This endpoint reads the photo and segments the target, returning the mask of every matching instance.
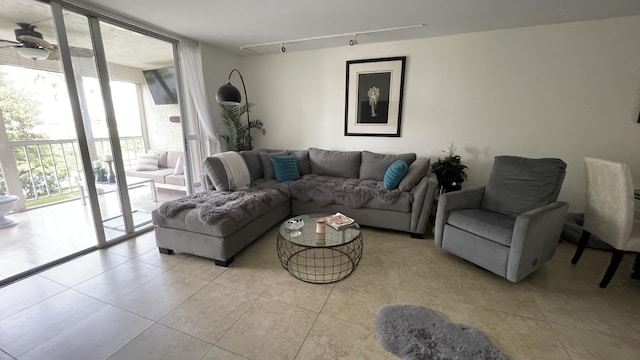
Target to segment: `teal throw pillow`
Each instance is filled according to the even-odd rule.
[[[397,160],[390,165],[386,172],[384,176],[384,188],[388,190],[393,190],[397,188],[400,183],[402,179],[406,174],[408,170],[408,166],[404,160]]]
[[[298,170],[297,163],[295,156],[289,155],[290,156],[275,157],[271,157],[271,161],[273,165],[276,180],[279,182],[290,180],[295,180],[300,179],[300,175]]]

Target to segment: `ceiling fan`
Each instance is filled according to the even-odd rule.
[[[36,60],[56,60],[60,59],[60,54],[58,45],[50,43],[43,39],[43,35],[35,30],[36,26],[26,23],[18,23],[19,29],[14,30],[16,41],[0,39],[0,47],[15,47],[18,54],[24,57]],[[92,58],[94,54],[92,50],[84,48],[69,46],[71,56],[87,58]]]

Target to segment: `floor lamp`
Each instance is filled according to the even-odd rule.
[[[237,106],[241,104],[242,97],[238,89],[230,83],[231,75],[235,72],[237,72],[241,80],[243,86],[245,101],[247,105],[246,113],[247,115],[247,126],[245,138],[245,148],[240,150],[252,150],[252,141],[250,133],[251,124],[249,110],[249,105],[246,88],[242,75],[237,69],[233,69],[229,75],[227,84],[222,85],[217,91],[216,96],[216,100],[220,105]]]

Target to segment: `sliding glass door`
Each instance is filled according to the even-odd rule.
[[[176,71],[174,61],[174,44],[116,25],[103,21],[99,22],[111,89],[111,94],[120,145],[121,161],[115,164],[116,172],[125,178],[132,217],[132,225],[134,230],[151,227],[151,212],[158,204],[149,200],[157,199],[158,192],[162,197],[172,194],[171,190],[179,190],[173,195],[182,196],[186,190],[184,154]]]
[[[35,271],[62,258],[129,237],[152,226],[150,214],[161,202],[182,196],[189,187],[181,156],[188,159],[183,147],[188,137],[182,136],[183,118],[179,101],[179,67],[174,63],[177,41],[140,28],[130,27],[96,12],[65,3],[24,0],[6,0],[0,15],[0,164],[0,195],[11,194],[19,196],[12,216],[19,224],[0,231],[0,283],[26,271]],[[139,170],[139,158],[151,152],[157,155],[157,169]]]
[[[83,183],[89,195],[95,190],[95,199],[90,195],[92,206],[99,209],[101,230],[107,242],[120,239],[134,233],[151,227],[151,211],[158,206],[158,187],[170,186],[186,188],[183,168],[180,164],[183,144],[180,123],[180,108],[178,102],[177,81],[174,68],[174,44],[102,21],[95,17],[82,15],[60,8],[61,18],[67,24],[73,24],[73,31],[68,29],[61,36],[67,35],[74,83],[77,91],[78,105],[87,142],[93,181]],[[150,167],[141,165],[141,161],[149,161],[149,156],[156,156],[156,162]],[[160,81],[162,86],[153,88],[151,80]]]
[[[103,234],[96,232],[94,219],[100,216],[91,206],[83,206],[80,200],[84,170],[81,148],[86,142],[78,133],[62,62],[61,49],[57,36],[57,27],[49,4],[25,0],[3,0],[0,16],[0,114],[0,195],[15,195],[18,199],[10,216],[17,224],[0,230],[0,282],[8,281],[22,273],[32,271],[65,257],[96,247]],[[90,49],[82,53],[89,61],[92,54]]]

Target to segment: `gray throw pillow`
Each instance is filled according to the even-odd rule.
[[[383,181],[386,172],[390,165],[399,160],[403,160],[409,167],[416,159],[416,153],[397,154],[399,155],[391,154],[381,154],[368,151],[362,151],[362,156],[359,175],[359,180],[368,180]]]
[[[216,190],[221,191],[229,191],[229,184],[228,177],[224,168],[224,166],[219,158],[213,157],[207,157],[203,162],[203,167],[207,174],[211,180]]]
[[[252,151],[242,151],[241,154],[248,168],[250,173],[251,181],[253,182],[259,179],[263,178],[263,169],[262,162],[260,158],[260,151],[254,150]]]
[[[289,153],[295,157],[296,159],[298,169],[301,176],[311,174],[311,168],[309,158],[309,150],[289,150]]]
[[[415,187],[420,181],[424,177],[429,173],[430,167],[430,158],[418,158],[410,165],[407,173],[400,183],[398,187],[399,191],[409,191]]]
[[[283,151],[279,152],[268,152],[270,153],[262,152],[260,154],[260,158],[262,163],[263,175],[265,179],[270,180],[275,179],[275,173],[273,165],[271,159],[273,157],[280,157],[289,155],[289,151]]]
[[[563,160],[554,158],[533,159],[514,156],[496,156],[494,162],[492,172],[486,188],[481,207],[487,210],[509,215],[517,215],[540,207],[556,201],[562,185],[565,174],[566,164]]]
[[[314,148],[309,148],[309,156],[312,174],[345,178],[358,179],[359,175],[361,156],[361,151],[333,151]]]

